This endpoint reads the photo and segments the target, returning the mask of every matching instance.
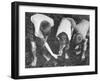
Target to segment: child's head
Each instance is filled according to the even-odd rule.
[[[40,25],[40,30],[44,36],[45,36],[49,35],[51,31],[51,27],[49,22],[47,21],[42,21]]]
[[[60,43],[60,44],[65,45],[65,44],[69,44],[69,42],[68,35],[64,32],[63,32],[58,35]]]

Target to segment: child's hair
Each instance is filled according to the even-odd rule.
[[[68,42],[69,44],[69,39],[67,34],[64,32],[63,32],[58,35],[59,39],[62,39],[60,40],[65,39],[67,44]]]

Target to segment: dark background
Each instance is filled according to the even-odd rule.
[[[38,13],[28,12],[26,12],[25,15],[25,46],[26,44],[25,49],[25,55],[26,53],[25,58],[26,58],[25,61],[26,67],[31,63],[32,59],[32,53],[30,47],[31,49],[31,46],[29,42],[31,40],[34,40],[34,34],[35,28],[34,30],[34,25],[31,21],[31,19],[30,19],[32,15],[36,14],[40,14]],[[53,18],[54,22],[54,26],[51,31],[51,36],[50,34],[51,37],[56,35],[57,29],[59,25],[62,18],[65,17],[69,17],[74,19],[77,25],[82,19],[85,19],[89,21],[89,15],[82,15],[76,14],[78,15],[68,14],[58,14],[54,13],[56,14],[48,13],[40,13],[41,14],[47,15],[48,16],[52,18]],[[27,40],[28,38],[29,40]]]

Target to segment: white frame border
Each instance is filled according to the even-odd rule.
[[[27,75],[34,75],[47,74],[51,74],[66,73],[71,73],[82,72],[95,71],[95,10],[81,9],[65,8],[60,8],[50,7],[34,6],[26,6],[20,5],[19,8],[19,74],[20,76]],[[90,65],[88,66],[75,66],[71,67],[73,66],[65,67],[52,67],[46,68],[48,67],[44,68],[46,67],[42,68],[34,68],[26,69],[25,66],[25,12],[34,12],[47,13],[51,13],[66,14],[74,14],[78,15],[76,14],[83,15],[90,15],[90,41],[91,39],[90,44]]]

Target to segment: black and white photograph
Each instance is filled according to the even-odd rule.
[[[43,3],[20,2],[19,2],[13,2],[12,5],[12,51],[11,62],[12,66],[11,73],[11,77],[15,79],[36,78],[48,77],[65,76],[93,74],[97,74],[97,7],[92,6],[70,5],[53,4]]]
[[[84,15],[62,14],[56,14],[38,13],[26,12],[25,15],[25,67],[28,68],[46,67],[59,67],[59,66],[63,67],[72,66],[76,66],[89,65],[89,40],[90,34],[89,36],[90,20],[89,15]]]

